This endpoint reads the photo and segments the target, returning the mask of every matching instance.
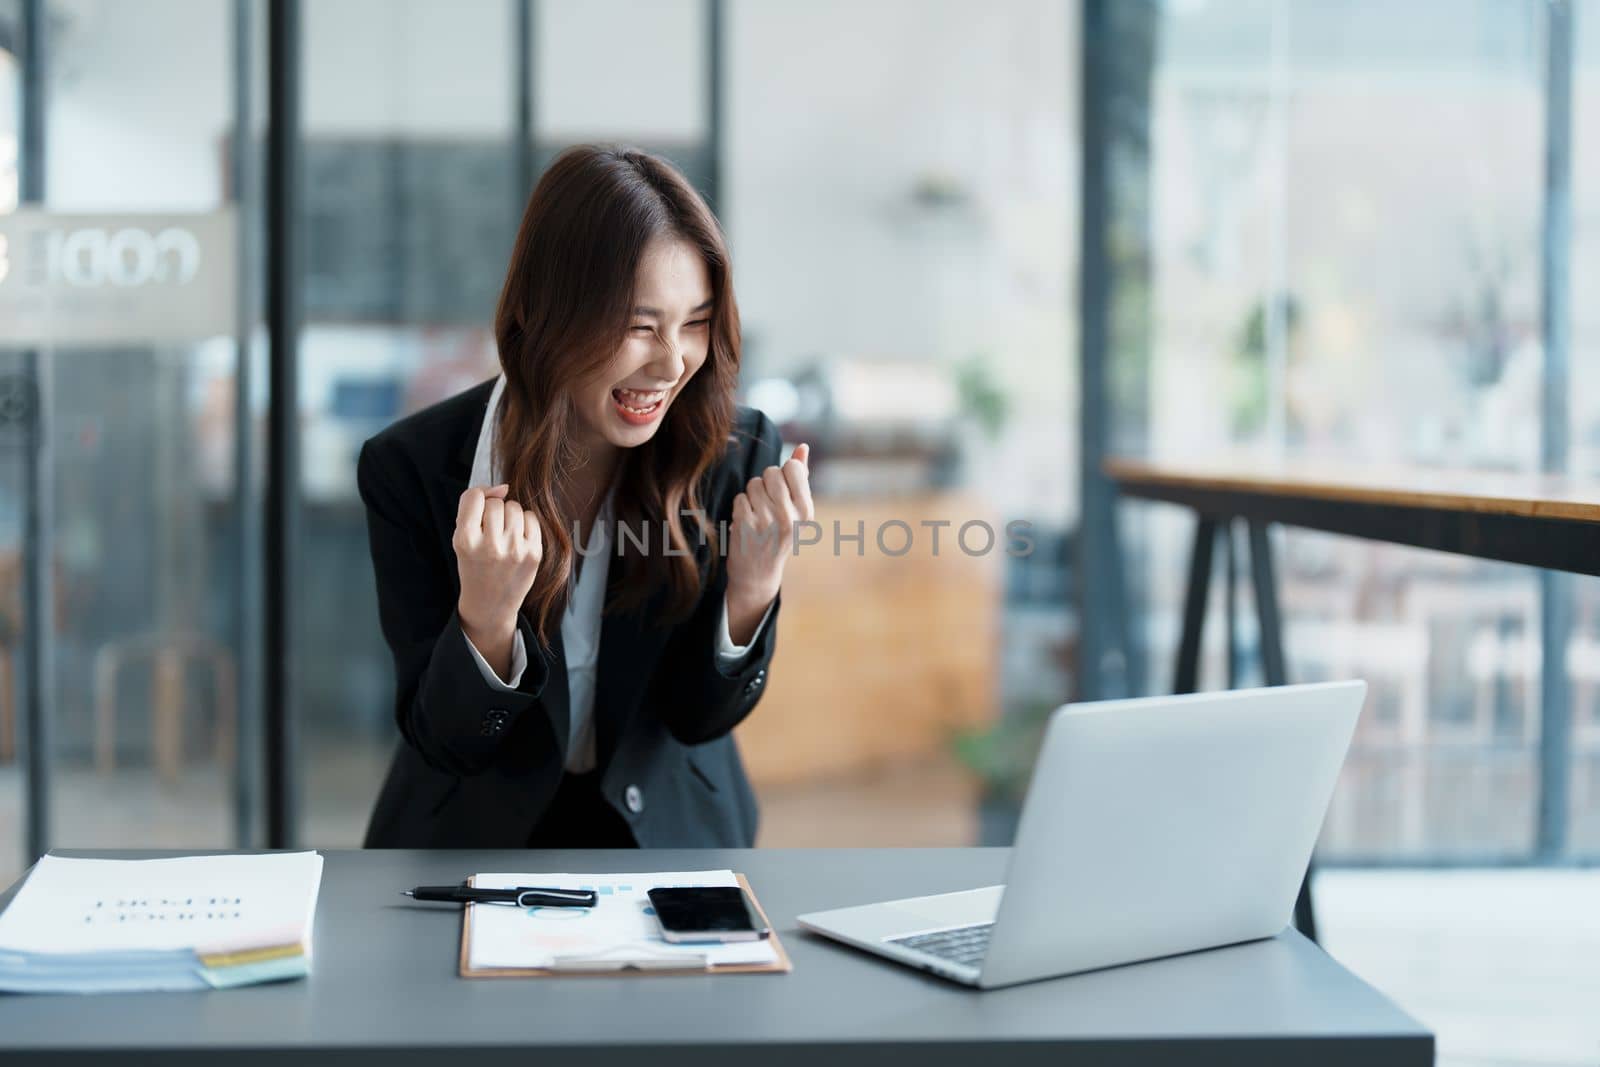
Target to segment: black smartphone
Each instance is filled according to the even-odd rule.
[[[770,936],[770,928],[760,921],[742,887],[670,887],[649,889],[648,895],[665,939],[670,942],[716,941],[725,942],[758,940]]]

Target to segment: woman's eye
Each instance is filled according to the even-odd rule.
[[[698,319],[686,323],[686,326],[692,328],[698,328],[707,325],[709,321],[708,319]]]
[[[653,332],[653,327],[649,325],[635,325],[630,328],[635,332],[643,331],[647,333],[649,332]]]

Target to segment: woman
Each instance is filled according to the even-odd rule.
[[[646,153],[582,146],[561,154],[534,189],[520,227],[495,319],[502,375],[396,422],[362,446],[358,467],[385,635],[397,670],[396,717],[402,737],[367,830],[367,847],[749,847],[756,833],[756,804],[730,732],[760,700],[773,651],[780,585],[795,523],[813,518],[804,444],[780,466],[778,432],[765,414],[733,404],[740,353],[739,322],[723,235],[705,203],[672,165]]]

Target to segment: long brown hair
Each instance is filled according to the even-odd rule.
[[[648,242],[657,237],[681,238],[704,257],[713,292],[707,360],[678,394],[653,439],[623,455],[614,505],[617,524],[649,531],[653,551],[642,552],[622,537],[621,584],[606,612],[636,608],[663,584],[668,589],[665,623],[687,616],[700,592],[701,574],[682,522],[684,511],[705,512],[700,479],[724,453],[733,423],[735,387],[740,357],[740,330],[725,241],[716,217],[683,175],[667,160],[630,148],[582,145],[567,149],[553,161],[532,192],[520,225],[496,313],[495,332],[500,362],[507,380],[495,443],[509,495],[537,518],[543,532],[543,560],[523,606],[542,645],[552,621],[564,605],[574,552],[570,521],[558,505],[557,488],[583,461],[573,448],[571,384],[602,372],[627,335],[637,267]],[[706,517],[694,516],[695,536],[715,542]],[[671,552],[653,541],[669,530]]]

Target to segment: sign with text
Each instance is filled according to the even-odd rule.
[[[234,334],[237,328],[237,263],[236,218],[233,209],[201,214],[63,214],[26,208],[0,217],[0,345],[46,347],[178,343]]]

